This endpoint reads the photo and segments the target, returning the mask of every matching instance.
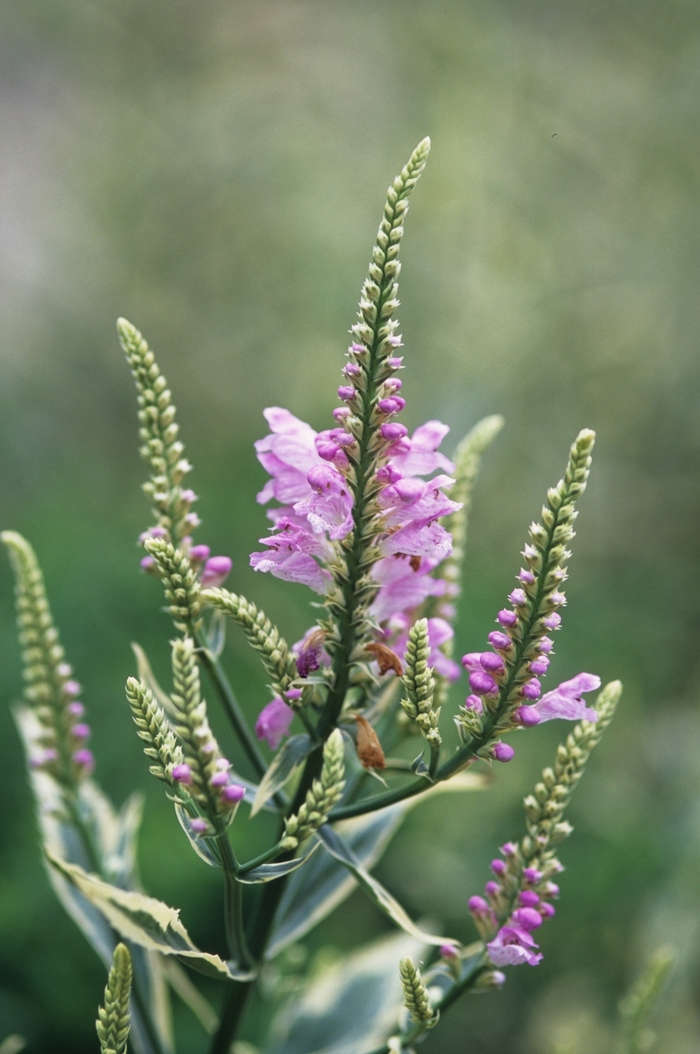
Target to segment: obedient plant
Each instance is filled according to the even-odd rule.
[[[539,930],[556,912],[559,843],[572,831],[563,814],[588,758],[612,716],[622,687],[609,683],[592,703],[583,696],[601,687],[598,676],[585,672],[542,694],[562,611],[576,509],[589,477],[594,433],[583,429],[573,441],[561,481],[548,491],[539,522],[531,525],[517,582],[487,635],[488,647],[454,660],[452,648],[470,501],[482,454],[502,426],[498,416],[484,419],[458,444],[453,462],[440,450],[449,428],[433,419],[410,432],[402,422],[402,341],[397,324],[399,252],[410,197],[426,163],[430,141],[423,140],[389,190],[341,377],[333,426],[318,433],[283,407],[264,410],[269,432],[255,444],[258,459],[270,478],[258,496],[272,525],[249,560],[254,570],[309,587],[313,595],[308,631],[291,647],[257,605],[225,587],[232,561],[193,539],[200,524],[170,390],[150,348],[133,324],[119,320],[119,337],[136,384],[142,455],[148,465],[152,524],[140,537],[144,552],[140,567],[160,581],[176,634],[170,646],[172,687],[161,689],[142,650],[136,646],[136,672],[126,680],[126,698],[152,774],[163,784],[185,838],[200,860],[221,872],[226,957],[196,948],[175,910],[143,892],[135,862],[138,798],[116,811],[96,784],[81,689],[58,641],[35,553],[27,541],[9,530],[2,535],[15,571],[18,618],[26,681],[25,703],[14,711],[26,749],[50,880],[61,901],[111,972],[97,1026],[102,1051],[123,1052],[128,1040],[139,1054],[165,1054],[176,1049],[167,999],[171,988],[190,1005],[206,1033],[197,1049],[222,1054],[255,1023],[254,1037],[274,1054],[300,1052],[400,1054],[435,1027],[458,996],[504,984],[509,967],[540,962],[548,940]],[[477,939],[469,943],[419,928],[370,871],[410,806],[425,795],[482,788],[487,767],[513,760],[518,739],[537,723],[554,719],[577,722],[525,804],[525,832],[501,848],[483,892],[468,900]],[[358,886],[398,931],[309,981],[293,1003],[270,1011],[270,962],[284,955]],[[251,729],[221,665],[225,626],[230,620],[258,653],[270,684]],[[277,831],[257,859],[241,859],[239,829],[264,812],[273,816]],[[234,744],[229,751],[212,732],[204,688],[231,722]],[[181,966],[218,978],[223,989],[219,1015]]]

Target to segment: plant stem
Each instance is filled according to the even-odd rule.
[[[242,886],[237,877],[238,868],[227,833],[223,832],[217,836],[216,841],[221,855],[224,873],[225,891],[224,905],[225,909],[225,926],[230,955],[241,967],[245,968],[251,965],[251,958],[245,935],[242,910],[243,894]]]
[[[226,713],[255,771],[257,778],[261,778],[265,773],[267,766],[253,734],[248,726],[224,671],[217,659],[212,656],[202,639],[200,634],[197,634],[197,641],[200,646],[198,653],[218,693]]]

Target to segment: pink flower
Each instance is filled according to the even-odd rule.
[[[232,560],[226,556],[217,556],[207,559],[201,577],[201,584],[203,588],[217,587],[221,585],[231,571],[232,565]]]
[[[558,718],[576,721],[584,719],[591,722],[597,721],[598,715],[594,709],[587,707],[582,697],[583,693],[597,690],[601,684],[601,680],[598,676],[585,673],[581,673],[572,679],[561,684],[554,690],[545,694],[535,706],[541,722]]]
[[[328,543],[320,536],[316,535],[294,523],[288,517],[281,517],[277,524],[278,533],[259,541],[268,547],[268,552],[255,552],[251,554],[250,565],[257,571],[269,572],[283,580],[307,585],[318,593],[325,593],[330,579],[330,574],[313,559],[313,556],[326,557],[328,553]]]
[[[275,697],[271,702],[266,705],[260,713],[256,722],[255,729],[256,736],[261,740],[265,739],[271,749],[276,751],[283,737],[288,735],[290,726],[294,716],[293,710],[279,697]]]
[[[381,583],[381,587],[370,609],[371,614],[379,623],[387,620],[394,614],[416,608],[429,596],[440,596],[444,594],[446,584],[444,580],[432,577],[430,573],[437,566],[438,560],[431,558],[395,554],[379,560],[373,567],[372,577]]]
[[[387,556],[397,553],[435,558],[439,562],[452,555],[452,538],[448,531],[435,521],[427,525],[418,525],[411,523],[399,529],[384,539],[380,546],[382,555]]]
[[[294,511],[297,515],[306,517],[313,531],[318,534],[328,531],[330,539],[337,540],[344,538],[353,528],[352,510],[353,499],[344,477],[329,464],[323,464],[310,469],[307,479],[311,492],[310,496],[294,505]]]
[[[315,446],[316,432],[306,423],[298,419],[287,410],[278,406],[264,409],[264,415],[271,429],[271,434],[256,442],[255,447],[259,461],[272,477],[256,498],[263,505],[273,498],[286,506],[305,499],[309,495],[310,489],[307,479],[308,472],[314,467],[325,464]]]
[[[405,437],[395,443],[391,456],[392,464],[406,476],[421,476],[430,474],[439,468],[449,473],[454,471],[455,465],[437,450],[450,428],[438,421],[429,421],[415,429],[412,438]]]
[[[495,938],[486,945],[491,960],[495,966],[519,965],[526,963],[532,966],[538,965],[543,956],[539,953],[535,953],[531,950],[538,947],[528,930],[515,926],[503,926],[498,932]]]

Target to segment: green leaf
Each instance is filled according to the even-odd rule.
[[[402,934],[394,934],[361,949],[324,970],[319,976],[312,979],[303,993],[278,1015],[272,1026],[271,1054],[362,1054],[381,1043],[397,1026],[402,993],[398,967],[399,960],[407,955],[419,959],[423,947],[421,943]]]
[[[324,825],[315,832],[327,851],[353,874],[363,891],[376,906],[409,935],[424,943],[438,945],[450,940],[441,936],[427,934],[415,925],[398,901],[362,866],[348,845],[330,825]]]
[[[246,884],[254,884],[268,882],[294,872],[304,865],[320,846],[316,841],[305,855],[286,861],[275,862],[262,864],[249,871],[239,872],[237,877],[240,882]]]
[[[119,814],[93,780],[83,780],[75,808],[89,833],[104,866],[117,883],[125,886],[137,884],[135,872],[135,845],[142,804],[138,796],[130,798]],[[67,813],[61,790],[51,776],[39,770],[29,769],[29,778],[36,804],[39,830],[45,851],[88,870],[93,867],[80,833]],[[48,877],[57,898],[66,912],[83,934],[108,971],[117,941],[108,921],[89,900],[52,867],[46,866]],[[162,1049],[168,1054],[172,1049],[168,999],[161,974],[161,958],[136,947],[131,947],[134,972],[142,990],[148,993],[148,1003]],[[22,706],[14,708],[13,715],[27,755],[34,754],[42,729],[31,709]],[[157,1054],[141,1013],[135,1005],[132,1009],[131,1043],[139,1054]]]
[[[280,748],[267,770],[257,790],[251,812],[251,818],[255,816],[269,799],[282,789],[294,771],[308,756],[315,749],[316,745],[308,734],[304,733],[293,736]]]
[[[190,824],[191,818],[186,809],[180,802],[174,801],[175,812],[178,820],[193,850],[204,862],[213,867],[220,868],[221,862],[214,839],[199,837],[192,830]]]
[[[162,957],[163,973],[173,990],[188,1007],[199,1021],[206,1033],[210,1035],[215,1032],[219,1024],[219,1018],[208,1001],[199,991],[192,982],[188,974],[172,956]]]
[[[174,955],[187,964],[209,976],[234,980],[248,980],[255,976],[248,971],[243,971],[234,963],[226,963],[217,955],[200,951],[193,943],[179,919],[179,911],[154,898],[132,890],[123,890],[87,873],[77,865],[68,864],[49,852],[47,856],[50,864],[94,905],[121,936],[139,946],[166,955]]]
[[[218,660],[224,649],[226,637],[227,617],[223,611],[217,608],[213,608],[210,615],[208,624],[204,632],[204,641],[207,649],[212,656],[214,660]]]
[[[287,884],[276,914],[271,937],[265,957],[272,959],[287,945],[301,938],[345,900],[357,886],[357,881],[353,874],[327,853],[317,855],[301,873],[293,875]],[[486,777],[470,772],[463,772],[426,790],[423,794],[380,810],[337,823],[333,828],[341,836],[357,861],[368,871],[377,863],[407,812],[427,796],[444,793],[483,789],[486,785]]]

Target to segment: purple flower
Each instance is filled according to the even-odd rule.
[[[381,544],[381,550],[382,556],[389,556],[398,553],[420,557],[437,558],[438,563],[452,554],[452,538],[448,531],[438,523],[434,522],[424,525],[412,522],[400,528],[385,538]]]
[[[209,825],[204,819],[200,818],[195,818],[190,821],[190,826],[191,830],[197,834],[201,834],[207,831]]]
[[[84,748],[77,751],[73,754],[73,760],[76,765],[83,769],[86,774],[92,772],[95,766],[94,756],[90,750]]]
[[[518,577],[521,582],[525,584],[532,584],[536,581],[535,576],[531,570],[521,569]]]
[[[293,701],[297,701],[302,698],[303,693],[301,689],[295,688],[288,688],[285,693],[287,699]]]
[[[538,947],[531,935],[525,930],[509,926],[503,926],[499,931],[494,939],[486,945],[491,961],[497,966],[519,965],[526,963],[533,966],[537,965],[542,959],[542,955],[531,950]]]
[[[87,740],[91,734],[91,730],[89,725],[85,723],[77,723],[71,729],[72,735],[77,739],[83,741]]]
[[[445,943],[440,946],[439,953],[442,958],[453,960],[459,958],[458,952],[455,946],[451,944]]]
[[[515,856],[518,850],[518,846],[513,842],[507,842],[502,846],[500,848],[500,852],[505,856]]]
[[[495,875],[501,876],[506,873],[507,868],[507,864],[502,860],[498,858],[491,861],[491,869]]]
[[[174,781],[186,785],[190,785],[192,782],[192,774],[190,766],[184,763],[173,766],[172,777]]]
[[[245,787],[238,784],[230,783],[221,790],[221,799],[228,804],[236,804],[242,800],[245,796]]]
[[[536,884],[542,879],[542,872],[532,867],[528,867],[523,870],[523,875],[526,881],[531,884]]]
[[[219,587],[222,584],[230,572],[232,567],[232,560],[226,556],[216,556],[208,559],[205,564],[201,578],[201,584],[203,588]]]
[[[489,914],[491,909],[486,901],[482,897],[475,895],[470,898],[468,902],[469,911],[474,914]]]
[[[82,691],[82,687],[77,681],[73,680],[69,680],[64,683],[63,688],[65,693],[71,696],[75,696],[79,695]]]
[[[556,913],[556,910],[552,904],[544,902],[539,905],[539,911],[544,919],[552,918]]]
[[[481,699],[478,695],[471,694],[466,697],[464,705],[466,709],[472,710],[479,715],[483,712],[483,703]]]
[[[561,684],[554,690],[545,694],[535,706],[541,721],[546,721],[558,718],[569,720],[578,721],[583,719],[592,722],[598,721],[598,714],[594,709],[587,707],[582,697],[584,693],[600,689],[601,680],[598,676],[585,673],[581,673],[572,679]]]
[[[540,652],[547,654],[551,652],[553,648],[553,641],[549,637],[545,636],[540,639],[537,646]]]
[[[524,907],[534,908],[540,903],[540,899],[537,893],[532,890],[524,890],[520,892],[519,897],[520,904]]]
[[[403,425],[397,422],[388,422],[381,425],[379,431],[383,438],[389,442],[394,442],[407,436],[408,432],[407,428]]]
[[[155,559],[151,556],[147,555],[140,560],[140,567],[144,572],[149,573],[157,574],[156,566],[157,567]]]
[[[344,366],[342,371],[344,375],[348,377],[360,375],[362,371],[361,367],[357,363],[349,362]]]
[[[500,624],[506,626],[514,626],[518,621],[518,616],[516,612],[505,609],[498,612],[497,620]]]
[[[67,711],[70,716],[78,718],[82,716],[85,712],[85,708],[83,704],[79,702],[75,701],[68,704],[66,708]]]
[[[294,512],[299,516],[306,517],[314,533],[320,534],[328,530],[330,539],[339,540],[347,536],[353,528],[352,510],[353,500],[344,477],[334,468],[327,464],[313,467],[308,473],[307,480],[312,493],[309,497],[294,505]]]
[[[543,623],[546,629],[551,631],[558,629],[561,623],[561,616],[557,612],[553,612],[548,616],[543,619]]]
[[[485,883],[485,891],[488,896],[492,897],[497,896],[500,892],[500,887],[498,883],[492,880]]]
[[[494,759],[503,763],[509,762],[514,756],[515,752],[513,747],[508,744],[502,742],[498,742],[493,745],[491,753]]]
[[[356,396],[356,391],[354,387],[350,385],[341,385],[337,391],[338,397],[343,401],[351,401]]]
[[[274,498],[283,505],[290,505],[307,497],[309,493],[307,475],[311,468],[322,463],[315,446],[316,432],[307,424],[297,418],[284,408],[271,407],[264,410],[264,415],[271,429],[271,434],[254,443],[258,459],[272,478],[258,495],[256,500],[263,504]]]
[[[194,562],[201,563],[207,560],[210,556],[211,551],[209,546],[202,544],[191,547],[189,553],[190,559]]]
[[[543,675],[547,672],[550,662],[549,658],[543,654],[529,663],[529,672],[535,675]]]
[[[226,787],[229,783],[229,776],[227,771],[217,771],[209,780],[211,786],[217,788]]]
[[[256,722],[255,731],[259,740],[266,740],[271,750],[276,750],[282,739],[287,735],[295,712],[279,697],[275,697],[271,702],[266,705],[260,713]]]
[[[517,588],[511,592],[508,598],[515,607],[527,604],[527,597],[524,590]]]

